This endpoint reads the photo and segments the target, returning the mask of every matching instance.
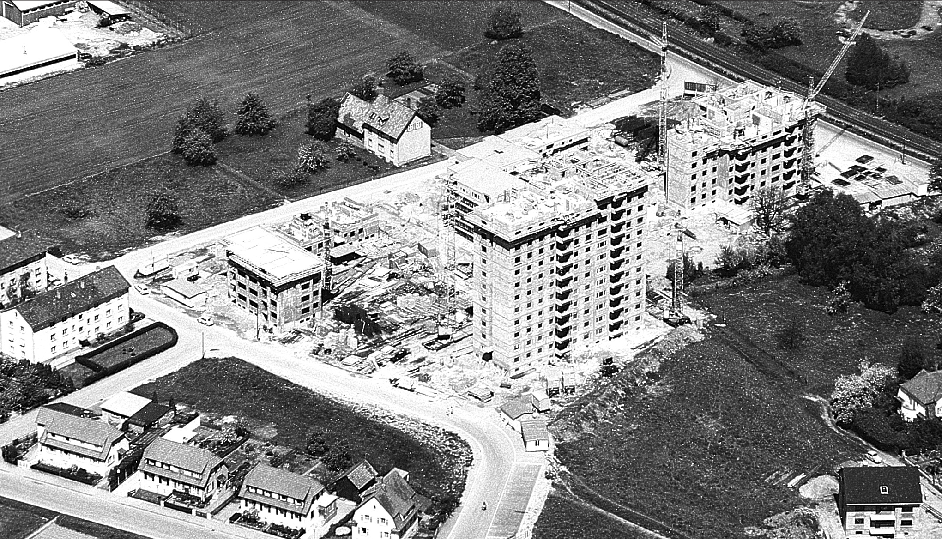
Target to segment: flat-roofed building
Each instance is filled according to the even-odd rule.
[[[293,217],[281,230],[306,250],[319,254],[323,254],[324,242],[329,232],[331,245],[346,245],[355,246],[364,241],[376,238],[380,234],[381,222],[379,214],[369,205],[357,202],[349,198],[326,205],[313,212],[302,213]]]
[[[472,238],[471,226],[465,218],[476,207],[500,201],[510,197],[514,191],[526,188],[526,182],[482,160],[475,158],[455,162],[439,177],[450,191],[452,207],[442,209],[453,213],[455,230],[468,239]]]
[[[591,139],[591,131],[571,119],[565,119],[555,115],[544,118],[537,122],[528,123],[505,132],[499,135],[503,139],[534,151],[544,158],[567,150],[588,147]]]
[[[279,331],[302,326],[310,322],[320,306],[322,274],[325,269],[322,258],[302,248],[284,234],[261,227],[254,227],[228,237],[226,250],[229,267],[228,272],[229,297],[232,302],[258,317],[260,325]]]

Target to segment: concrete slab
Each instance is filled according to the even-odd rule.
[[[488,539],[502,539],[513,536],[517,531],[526,512],[535,483],[542,469],[541,464],[519,464],[514,467],[512,475],[509,479],[503,495],[496,507],[494,517],[488,530]]]

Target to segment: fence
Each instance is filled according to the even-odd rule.
[[[197,33],[191,26],[177,21],[139,0],[116,0],[117,3],[123,5],[130,10],[141,13],[171,31],[177,39],[185,39],[193,36]]]

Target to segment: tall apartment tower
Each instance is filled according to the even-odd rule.
[[[692,100],[699,108],[699,113],[684,118],[668,134],[669,167],[668,200],[688,209],[718,201],[727,201],[737,204],[746,204],[754,191],[763,188],[780,188],[788,196],[794,195],[801,177],[804,117],[803,98],[799,95],[746,81],[735,86],[697,96]],[[825,108],[813,102],[812,115],[821,115]]]
[[[498,202],[477,206],[465,217],[471,226],[475,255],[471,293],[473,301],[473,347],[480,358],[492,360],[513,376],[550,361],[568,358],[573,352],[641,328],[645,297],[643,248],[645,207],[650,179],[637,169],[597,155],[583,153],[545,162],[519,176],[526,181],[526,189],[516,189]]]

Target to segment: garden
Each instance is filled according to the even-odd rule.
[[[171,327],[160,321],[133,331],[109,342],[89,352],[76,356],[76,362],[57,371],[64,377],[68,377],[77,388],[84,387],[127,368],[174,346],[177,341],[177,334]]]
[[[74,391],[75,387],[70,378],[44,364],[33,363],[27,360],[15,360],[0,354],[0,424],[10,418],[11,413],[21,413],[50,402],[59,397]]]

